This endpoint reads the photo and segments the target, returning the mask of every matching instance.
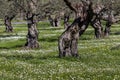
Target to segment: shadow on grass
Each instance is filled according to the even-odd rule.
[[[120,49],[120,45],[118,45],[113,47],[109,50],[119,50]]]
[[[9,34],[7,35],[0,35],[1,38],[10,37],[21,37],[16,34],[14,35],[10,34],[12,35]]]
[[[13,37],[19,37],[17,38],[22,37],[26,35],[19,35],[16,33],[8,33],[5,35],[0,35],[0,38]]]
[[[116,35],[120,35],[120,32],[115,32],[114,34]]]
[[[5,47],[0,46],[0,50],[5,49],[12,49],[23,48],[25,46],[23,45],[14,45],[16,46],[11,46],[7,47],[9,46],[3,46]]]
[[[0,57],[5,57],[6,59],[15,60],[13,59],[19,60],[23,60],[21,61],[33,59],[35,58],[31,55],[28,56],[28,55],[19,54],[18,56],[18,54],[14,55],[4,55],[0,54]]]
[[[92,38],[90,37],[80,37],[79,40],[92,40]]]
[[[54,30],[60,30],[64,28],[57,28],[51,27],[49,28],[44,28],[46,29],[42,28],[43,29],[37,29],[40,30],[45,30],[49,31]]]
[[[39,39],[40,42],[44,41],[45,42],[54,42],[58,41],[58,38],[56,36],[54,37],[43,38]]]
[[[12,54],[14,55],[10,54],[8,55],[4,54],[0,54],[0,57],[3,57],[9,60],[17,60],[26,62],[32,64],[39,64],[44,63],[45,65],[46,62],[53,61],[53,62],[56,61],[62,62],[60,61],[65,62],[65,61],[70,62],[77,62],[81,61],[80,58],[71,57],[67,57],[59,58],[58,56],[54,55],[50,55],[44,56],[46,55],[42,56],[38,55],[39,56],[34,56],[31,54]]]

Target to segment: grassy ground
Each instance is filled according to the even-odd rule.
[[[79,54],[81,58],[78,59],[70,57],[63,58],[61,59],[57,57],[58,55],[58,48],[57,44],[58,38],[63,31],[64,31],[63,26],[56,28],[54,28],[50,27],[48,23],[40,23],[38,24],[39,34],[39,42],[41,47],[39,49],[31,50],[26,50],[21,46],[24,46],[26,38],[27,30],[27,28],[25,24],[18,25],[14,25],[14,32],[12,33],[5,33],[4,30],[4,26],[0,26],[0,80],[119,80],[120,78],[120,34],[119,36],[120,30],[120,26],[117,24],[113,25],[112,28],[110,37],[98,40],[94,38],[94,32],[93,28],[89,27],[85,33],[80,37],[79,44]]]

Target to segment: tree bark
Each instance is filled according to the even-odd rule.
[[[104,32],[104,36],[107,37],[109,36],[111,27],[112,24],[108,21],[107,20],[106,25]]]
[[[39,48],[38,37],[38,31],[36,25],[37,25],[35,17],[35,15],[31,13],[27,13],[27,22],[28,28],[27,41],[25,45],[27,48]]]
[[[11,17],[10,17],[6,15],[5,18],[4,23],[6,28],[5,32],[13,32],[13,27],[11,23],[12,19],[16,16],[14,15]]]
[[[80,31],[85,31],[83,30],[87,28],[85,27],[88,27],[88,23],[89,24],[92,17],[92,15],[90,15],[88,16],[89,13],[91,13],[91,5],[87,7],[89,8],[87,9],[85,9],[83,13],[82,11],[78,17],[78,14],[72,24],[69,26],[67,28],[62,34],[59,38],[58,44],[59,52],[59,57],[64,57],[68,55],[77,57],[78,55],[78,43],[79,35]],[[76,9],[72,7],[70,2],[67,1],[69,0],[63,0],[66,2],[66,6],[67,4],[70,8],[72,11],[72,9],[75,10],[76,13],[77,14],[80,12],[76,12]],[[83,25],[85,28],[82,30],[81,29]],[[82,8],[80,7],[80,9],[84,9]]]
[[[91,24],[92,26],[95,30],[95,38],[99,39],[100,38],[103,36],[103,27],[102,27],[99,14],[96,15],[95,14],[92,20],[91,19]]]
[[[92,2],[90,0],[84,1],[81,2],[83,3],[77,3],[74,7],[71,2],[68,1],[70,0],[64,0],[64,1],[69,8],[73,11],[75,12],[75,14],[76,18],[81,17],[81,21],[82,20],[84,20],[84,22],[84,25],[82,26],[80,32],[79,33],[80,37],[85,31],[88,27],[90,22],[93,27],[95,31],[95,36],[96,38],[100,38],[102,34],[102,26],[100,20],[101,19],[97,17],[96,14],[97,13],[97,15],[99,15],[103,8],[102,7],[102,6],[97,5],[99,6],[95,7],[96,9],[95,10],[98,12],[95,12],[94,14],[94,9],[92,6]],[[91,21],[94,17],[95,15],[95,19],[92,21]],[[90,8],[87,10],[85,9]],[[86,19],[85,21],[84,18],[85,19]]]
[[[27,21],[28,27],[27,41],[25,45],[27,48],[39,48],[38,37],[38,32],[37,28],[36,24],[37,26],[36,12],[36,8],[37,0],[33,0],[35,1],[31,0],[33,1],[28,2],[29,10],[26,14]]]
[[[111,10],[108,14],[108,17],[107,18],[103,18],[106,22],[106,26],[104,32],[104,36],[107,37],[110,35],[110,31],[112,24],[117,23],[119,20],[120,22],[120,19],[116,19]]]
[[[78,44],[79,34],[80,26],[78,26],[80,22],[81,24],[83,23],[79,20],[82,20],[80,18],[76,18],[73,23],[69,26],[67,28],[62,34],[59,38],[58,44],[59,52],[59,57],[72,56],[77,57],[78,55],[78,49],[77,46],[78,48]]]

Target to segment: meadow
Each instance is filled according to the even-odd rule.
[[[27,24],[13,24],[14,28],[14,32],[12,33],[7,33],[6,34],[4,25],[0,25],[0,80],[119,80],[120,78],[120,25],[118,24],[114,24],[111,29],[111,33],[109,37],[104,38],[100,39],[95,39],[94,36],[94,30],[90,25],[89,27],[84,34],[80,37],[78,46],[80,58],[67,57],[63,58],[58,58],[58,38],[64,30],[64,26],[56,27],[52,27],[46,22],[41,22],[38,24],[39,36],[39,40],[40,48],[38,49],[34,49],[28,50],[23,47],[26,41],[27,28]]]

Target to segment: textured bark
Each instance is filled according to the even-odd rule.
[[[38,31],[36,27],[37,24],[35,19],[35,15],[30,13],[27,13],[27,23],[28,21],[27,25],[28,23],[28,28],[27,41],[25,45],[27,48],[38,48],[39,47],[38,38]]]
[[[67,28],[60,37],[59,40],[58,44],[59,48],[59,57],[64,57],[68,55],[77,57],[78,55],[78,43],[79,35],[80,31],[83,31],[81,30],[82,26],[88,27],[88,25],[90,21],[91,15],[88,16],[88,15],[91,11],[91,5],[86,6],[88,7],[88,9],[84,9],[84,13],[83,10],[83,6],[82,8],[83,4],[81,7],[81,3],[78,8],[78,4],[76,8],[72,7],[71,3],[69,2],[67,1],[69,0],[64,0],[70,9],[75,11],[76,15],[76,17],[72,24],[69,26]],[[76,12],[79,10],[81,10],[80,12]],[[89,12],[88,10],[89,8]]]
[[[89,21],[88,20],[90,19],[86,20],[86,22],[84,19],[87,17],[84,15],[88,14],[85,12],[87,11],[82,9],[84,8],[85,10],[85,8],[83,4],[84,3],[78,3],[75,5],[74,5],[70,2],[68,1],[70,0],[64,0],[64,1],[69,8],[75,13],[75,18],[77,18],[81,17],[81,21],[82,21],[84,20],[85,22],[84,23],[83,27],[80,28],[79,36],[81,36],[87,28],[89,24]],[[86,7],[88,7],[87,5]]]
[[[78,55],[78,47],[77,49],[78,45],[79,33],[79,29],[80,27],[78,25],[80,21],[80,18],[76,18],[78,19],[75,19],[73,23],[69,26],[68,27],[62,34],[59,38],[58,46],[59,48],[59,57],[72,56],[77,57]]]
[[[84,16],[82,17],[82,20],[85,20],[83,21],[83,24],[80,29],[79,36],[81,36],[86,30],[88,28],[89,24],[90,24],[93,17],[94,16],[93,9],[92,9],[92,3],[89,4],[88,6],[86,6],[87,8],[83,7],[84,10],[84,13],[83,14]],[[89,8],[87,9],[87,8]]]
[[[13,32],[13,27],[11,23],[12,19],[16,16],[14,15],[11,17],[10,17],[6,15],[5,18],[4,22],[5,21],[4,23],[6,28],[6,30],[4,31],[9,32]]]
[[[106,26],[104,32],[104,36],[107,37],[110,35],[110,31],[112,24],[117,23],[119,20],[120,22],[120,19],[116,19],[111,10],[108,14],[108,17],[103,17],[103,20],[107,21],[106,22]]]
[[[27,48],[38,48],[39,47],[38,38],[38,32],[37,28],[36,24],[37,26],[36,12],[36,8],[37,0],[33,0],[35,1],[31,0],[33,1],[28,2],[29,10],[31,10],[27,12],[26,15],[27,20],[28,28],[27,41],[25,45]]]
[[[108,21],[107,20],[106,25],[104,32],[104,36],[107,37],[109,36],[111,27],[112,24]]]
[[[93,8],[90,0],[82,1],[82,3],[78,3],[74,6],[73,7],[72,3],[67,0],[64,0],[64,1],[69,8],[73,11],[75,12],[75,14],[76,18],[81,17],[81,20],[84,20],[84,25],[82,26],[80,32],[79,33],[80,37],[85,31],[88,27],[90,22],[93,27],[95,31],[95,36],[96,38],[100,38],[102,35],[102,26],[100,20],[100,18],[96,15],[98,15],[102,12],[103,6],[99,5],[101,6],[98,5],[94,7],[96,8]],[[88,12],[86,9],[88,9],[89,8]],[[94,17],[95,15],[95,19]]]
[[[91,20],[91,24],[92,26],[95,30],[95,37],[98,39],[102,37],[103,35],[103,27],[102,27],[99,14],[98,14],[94,16],[93,20]]]

